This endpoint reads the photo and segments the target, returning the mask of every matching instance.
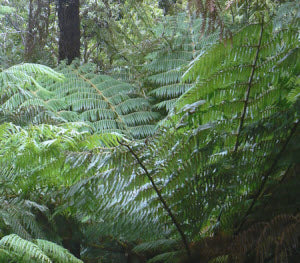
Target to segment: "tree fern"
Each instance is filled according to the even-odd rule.
[[[188,240],[195,240],[224,231],[230,235],[242,231],[249,222],[253,209],[267,197],[265,190],[278,182],[290,167],[294,167],[298,161],[292,156],[299,155],[299,130],[298,126],[299,100],[289,101],[289,94],[295,89],[294,80],[299,75],[297,19],[288,25],[283,24],[280,28],[275,28],[271,20],[252,24],[244,28],[234,36],[232,45],[217,44],[195,59],[183,79],[197,82],[175,103],[177,112],[168,118],[168,128],[160,127],[160,135],[144,144],[130,143],[128,153],[116,152],[109,156],[106,163],[113,169],[102,174],[108,180],[121,177],[122,185],[111,185],[110,189],[113,196],[123,195],[119,200],[114,199],[113,205],[118,210],[127,206],[127,216],[131,215],[135,218],[141,218],[145,215],[150,219],[158,219],[156,226],[160,223],[165,225],[165,236],[180,238],[174,223],[161,202],[162,197],[178,220]],[[161,193],[159,197],[143,167],[146,167],[150,176]],[[122,160],[122,168],[114,168],[114,160]],[[132,150],[139,157],[140,163],[132,154]],[[96,168],[100,161],[93,164]]]
[[[178,245],[178,241],[174,240],[165,239],[161,240],[157,240],[148,242],[145,242],[134,247],[134,251],[138,253],[144,252],[142,253],[144,253],[148,251],[163,250],[168,250],[168,249],[176,247]]]
[[[16,184],[16,180],[17,176],[14,169],[6,162],[1,163],[0,175],[0,179],[1,183],[0,188],[1,197],[0,212],[0,221],[1,235],[6,234],[12,232],[17,234],[23,238],[30,239],[33,237],[45,238],[45,236],[40,225],[37,222],[35,213],[39,213],[47,218],[48,208],[45,206],[29,200],[20,196],[20,190]]]
[[[28,207],[28,203],[35,203],[27,200],[24,203],[17,198],[11,200],[2,198],[2,204],[0,210],[0,223],[3,232],[13,232],[24,238],[30,239],[32,236],[39,237],[45,237],[44,233],[43,233],[41,228],[38,224],[36,220],[36,216],[34,215],[33,210],[31,206]],[[45,212],[46,207],[36,204]]]
[[[154,257],[147,261],[149,263],[155,263],[164,262],[169,263],[174,262],[178,262],[181,256],[182,256],[182,252],[178,251],[173,251],[175,252],[168,252],[160,254]]]
[[[209,187],[211,192],[219,195],[217,203],[229,202],[230,207],[238,201],[225,196],[221,202],[221,191],[217,188],[220,183],[225,187],[222,177],[226,176],[228,184],[231,179],[245,178],[240,182],[245,180],[250,183],[246,188],[244,183],[240,189],[245,195],[254,191],[261,195],[260,189],[265,186],[266,181],[269,176],[278,176],[278,172],[287,167],[275,168],[283,151],[287,151],[286,144],[290,145],[291,141],[296,140],[297,128],[297,105],[283,106],[289,89],[284,83],[296,73],[298,65],[294,63],[291,54],[297,53],[298,38],[293,28],[289,29],[283,28],[274,32],[272,24],[263,24],[249,25],[233,38],[233,47],[225,47],[221,44],[217,45],[207,52],[196,61],[186,75],[186,79],[192,76],[197,82],[196,86],[183,95],[177,105],[178,109],[200,100],[206,100],[206,103],[200,106],[190,113],[189,121],[197,122],[203,125],[211,123],[213,133],[200,127],[196,128],[192,137],[195,142],[195,157],[199,160],[196,174],[200,176],[198,180],[204,181],[206,186],[203,190]],[[203,169],[199,158],[203,158],[202,152],[207,147],[207,143],[211,143],[211,154],[209,158],[203,165]],[[272,137],[266,128],[260,126],[262,120],[276,131]],[[278,124],[280,108],[286,121]],[[212,137],[200,144],[199,135]],[[231,181],[231,185],[238,189],[239,181]],[[224,210],[221,218],[226,218],[226,210]],[[293,74],[288,76],[285,70],[289,70]],[[213,171],[214,175],[211,179],[207,178]],[[221,164],[226,165],[221,169],[217,166]],[[257,158],[252,154],[257,153]],[[200,180],[202,173],[204,178]],[[290,130],[288,135],[286,129]],[[256,197],[252,202],[256,201]]]

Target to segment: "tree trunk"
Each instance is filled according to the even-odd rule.
[[[25,62],[34,62],[38,61],[42,57],[41,53],[44,49],[48,39],[49,33],[49,28],[51,9],[51,0],[29,0],[29,6],[28,21],[26,38],[25,47]]]
[[[80,57],[80,28],[79,5],[79,0],[58,0],[58,15],[60,32],[59,43],[59,61],[67,59],[69,65],[73,60],[75,58]]]

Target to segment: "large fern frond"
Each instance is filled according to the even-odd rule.
[[[150,111],[150,105],[148,100],[135,94],[135,90],[132,85],[114,79],[108,76],[95,74],[93,65],[86,65],[78,68],[75,63],[71,66],[61,66],[57,69],[60,73],[56,73],[51,69],[40,65],[26,64],[13,67],[1,73],[2,82],[1,87],[1,115],[4,121],[12,121],[18,124],[25,125],[30,123],[37,124],[43,123],[56,124],[70,122],[84,122],[89,125],[93,131],[98,133],[113,132],[123,133],[129,137],[140,138],[146,137],[152,135],[155,130],[155,123],[159,116],[158,113]],[[62,72],[65,77],[61,82]]]
[[[130,137],[138,137],[136,138],[146,137],[154,133],[155,121],[158,117],[157,113],[151,112],[147,99],[137,96],[134,92],[134,86],[114,79],[108,76],[95,74],[92,65],[86,65],[85,67],[73,68],[65,68],[61,71],[67,76],[68,81],[58,86],[55,83],[49,90],[55,92],[56,99],[63,98],[66,105],[66,109],[59,109],[66,118],[64,111],[68,110],[76,113],[78,120],[91,123],[96,132],[116,132],[123,133]]]

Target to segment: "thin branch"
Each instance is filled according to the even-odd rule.
[[[164,208],[167,212],[178,231],[180,235],[188,256],[190,257],[191,253],[189,245],[186,237],[180,225],[175,216],[172,212],[170,208],[162,196],[161,192],[160,191],[157,187],[153,179],[147,169],[143,163],[134,151],[129,145],[122,142],[117,139],[120,144],[121,145],[126,147],[131,153],[144,171],[149,180],[150,180],[151,184]]]
[[[299,122],[297,121],[292,128],[290,133],[284,144],[282,148],[274,160],[271,166],[262,176],[263,179],[261,184],[253,199],[251,204],[243,217],[239,226],[235,232],[236,235],[239,232],[246,221],[247,218],[250,213],[251,213],[252,209],[259,198],[263,192],[264,188],[265,185],[269,177],[272,173],[276,167],[279,160],[286,149],[290,141],[297,129],[297,126]]]
[[[240,123],[238,130],[236,142],[234,149],[234,151],[235,153],[238,149],[240,141],[240,135],[243,128],[243,126],[246,114],[250,92],[252,86],[254,75],[255,72],[258,59],[261,45],[262,41],[263,31],[263,21],[261,24],[261,29],[259,41],[257,47],[257,49],[254,61],[252,66],[252,70],[249,78],[247,91],[246,92],[245,101],[243,110]]]

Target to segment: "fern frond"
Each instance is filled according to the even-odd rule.
[[[53,96],[51,92],[41,85],[42,79],[47,77],[49,81],[60,81],[63,79],[63,75],[46,66],[37,64],[24,63],[8,68],[0,73],[0,101],[1,105],[0,110],[0,117],[4,119],[4,121],[9,121],[12,119],[27,119],[27,122],[31,122],[34,115],[41,110],[53,110],[53,108],[45,102]]]
[[[148,73],[147,81],[153,85],[149,94],[159,101],[155,106],[158,109],[164,109],[168,112],[172,109],[177,99],[191,87],[191,84],[185,83],[180,83],[184,68],[198,55],[204,51],[209,46],[216,41],[215,35],[206,36],[200,33],[198,29],[201,24],[202,20],[183,14],[181,14],[176,16],[167,18],[166,33],[169,38],[169,42],[161,46],[159,51],[157,51],[151,54],[152,61],[144,66],[144,70]],[[172,32],[176,27],[177,32],[173,36]]]
[[[42,65],[28,64],[13,67],[1,73],[3,84],[1,94],[1,109],[0,113],[4,121],[13,121],[18,124],[31,123],[46,123],[57,124],[69,122],[80,121],[85,122],[92,126],[94,132],[116,132],[125,134],[129,137],[140,138],[153,134],[155,130],[155,124],[160,115],[150,111],[150,104],[146,99],[134,94],[134,87],[127,83],[116,80],[108,76],[95,74],[93,65],[86,65],[78,68],[75,64],[68,67],[67,66],[58,68],[62,73],[57,73],[53,70]],[[137,128],[142,125],[146,125],[144,129]],[[15,83],[8,86],[8,83]],[[135,130],[131,134],[131,129]]]
[[[14,234],[12,234],[2,238],[0,241],[0,246],[1,248],[13,253],[17,255],[17,256],[20,260],[25,262],[28,261],[48,263],[53,263],[52,262],[49,257],[48,258],[39,247],[35,244],[29,241],[25,240]]]
[[[295,30],[295,25],[291,25],[287,28],[275,29],[272,24],[257,23],[245,27],[234,36],[232,46],[226,46],[222,43],[218,43],[196,58],[183,78],[188,82],[196,82],[176,102],[176,111],[169,117],[168,126],[160,126],[159,135],[152,139],[145,150],[144,144],[131,144],[135,156],[139,156],[140,162],[122,153],[122,171],[128,175],[123,180],[129,182],[125,189],[121,187],[129,201],[140,205],[136,207],[134,203],[128,208],[136,217],[151,212],[152,217],[165,224],[174,236],[178,236],[161,204],[161,197],[165,203],[170,204],[175,217],[179,219],[183,228],[189,239],[193,240],[211,235],[221,228],[229,231],[236,227],[240,231],[245,227],[244,222],[253,211],[255,205],[266,198],[265,187],[276,183],[289,166],[296,166],[296,161],[290,156],[300,148],[291,149],[292,145],[299,140],[298,115],[298,102],[293,103],[287,102],[287,96],[294,87],[290,82],[297,76],[299,64],[289,55],[298,53],[298,35]],[[160,199],[147,179],[144,167],[147,168],[161,195]],[[119,174],[112,163],[108,165],[114,169],[106,177],[115,179]],[[220,254],[220,259],[225,254]]]
[[[62,263],[80,263],[84,262],[78,259],[74,256],[66,249],[60,246],[55,243],[46,240],[38,239],[34,241],[37,245],[53,262]]]
[[[45,240],[38,239],[33,241],[32,242],[21,238],[14,234],[10,234],[12,235],[4,236],[0,241],[0,256],[5,260],[9,260],[11,259],[18,260],[18,262],[45,262],[50,263],[54,262],[69,263],[78,263],[82,262],[65,249],[62,247],[52,242]]]

